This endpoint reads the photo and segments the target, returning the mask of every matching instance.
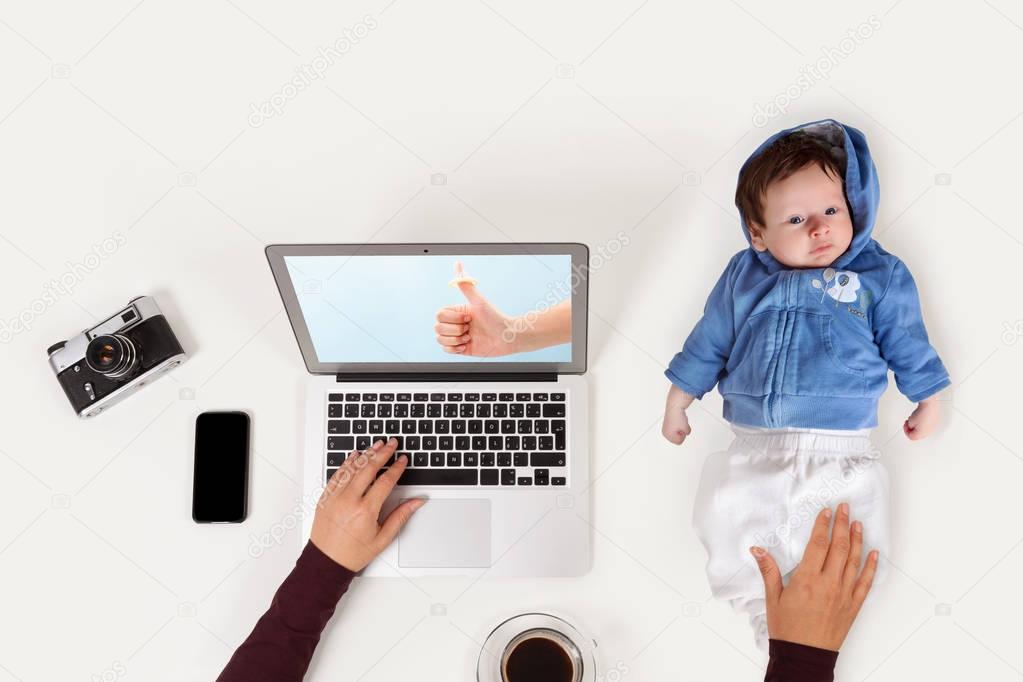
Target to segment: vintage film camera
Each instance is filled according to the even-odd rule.
[[[154,299],[148,296],[141,296],[131,300],[124,308],[103,322],[65,341],[58,342],[47,349],[50,364],[76,413],[83,418],[94,417],[184,361],[185,353]]]

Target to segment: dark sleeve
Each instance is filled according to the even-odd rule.
[[[304,676],[323,629],[331,617],[340,598],[347,591],[354,574],[325,555],[309,541],[306,545],[294,568],[278,589],[267,612],[262,616],[249,636],[239,647],[216,682],[299,682]]]
[[[779,640],[771,639],[769,643],[769,653],[770,657],[765,677],[765,682],[833,682],[835,665],[839,652]]]

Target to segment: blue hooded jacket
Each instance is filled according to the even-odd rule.
[[[751,161],[779,138],[801,129],[846,153],[844,187],[853,222],[853,238],[847,250],[826,269],[789,269],[770,254],[750,247],[734,255],[711,292],[702,317],[664,373],[675,385],[698,399],[717,384],[724,401],[724,418],[733,423],[767,428],[794,427],[851,430],[877,426],[877,404],[887,385],[887,369],[893,369],[897,387],[910,401],[920,402],[950,384],[949,374],[928,339],[913,278],[903,261],[885,251],[871,236],[879,202],[879,180],[863,133],[830,119],[788,129],[771,136],[750,156]],[[743,233],[751,240],[745,216],[741,217]]]

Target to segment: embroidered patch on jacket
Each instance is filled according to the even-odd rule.
[[[870,291],[865,288],[861,290],[861,286],[858,274],[851,271],[838,271],[833,268],[825,268],[822,273],[822,279],[811,279],[812,288],[822,291],[820,300],[822,304],[826,296],[834,300],[836,308],[841,303],[853,303],[859,301],[860,309],[855,308],[851,305],[846,306],[850,313],[862,318],[866,318],[866,311],[872,299]]]

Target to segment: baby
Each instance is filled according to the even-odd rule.
[[[951,383],[947,371],[928,340],[913,279],[905,264],[871,238],[879,198],[878,179],[863,133],[830,119],[783,131],[767,139],[741,167],[735,199],[749,247],[732,257],[710,294],[703,315],[664,374],[671,380],[662,429],[667,440],[680,445],[691,432],[685,409],[717,384],[735,438],[727,451],[710,455],[704,467],[694,509],[694,526],[708,553],[707,574],[714,596],[749,614],[758,645],[767,648],[763,583],[748,550],[755,545],[769,549],[785,575],[799,562],[816,514],[822,506],[848,502],[862,524],[865,552],[874,549],[887,556],[889,532],[888,476],[868,438],[891,368],[899,391],[917,405],[902,427],[908,439],[919,440],[932,432],[940,419],[936,394]],[[875,581],[886,573],[881,562]]]

